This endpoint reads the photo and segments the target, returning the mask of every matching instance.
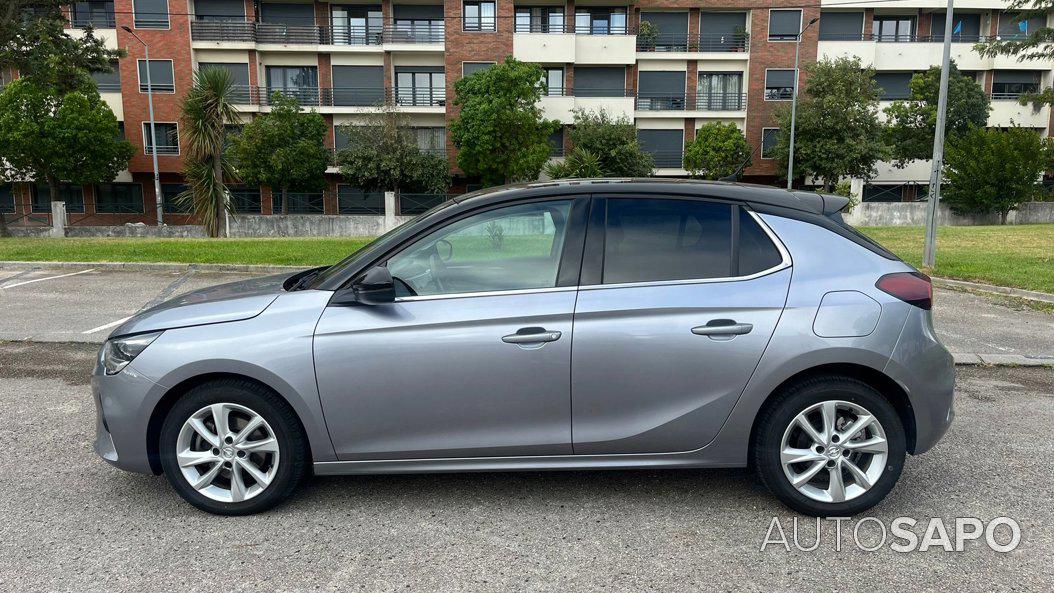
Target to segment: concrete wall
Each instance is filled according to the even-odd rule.
[[[144,237],[167,238],[204,238],[206,235],[202,226],[194,225],[176,225],[157,227],[152,225],[134,224],[107,226],[66,226],[65,231],[65,236],[82,238],[95,237]],[[18,237],[53,237],[52,226],[9,226],[12,235]]]
[[[379,235],[387,230],[412,218],[408,216],[394,216],[387,224],[385,216],[355,215],[289,215],[285,216],[269,215],[239,215],[230,222],[230,237],[336,236],[351,236],[358,237]]]
[[[863,203],[856,205],[850,213],[844,215],[845,221],[855,226],[923,226],[925,221],[927,203],[923,202],[896,202],[894,203]],[[1054,223],[1054,202],[1030,202],[1021,205],[1019,209],[1009,213],[1007,224],[1027,224]],[[998,215],[985,215],[963,216],[953,214],[947,206],[941,205],[938,214],[938,224],[956,226],[981,225],[996,225],[1000,223]]]

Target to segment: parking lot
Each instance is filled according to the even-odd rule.
[[[1054,585],[1054,567],[1050,562],[1054,521],[1054,442],[1048,429],[1054,422],[1054,371],[1040,368],[961,368],[958,373],[957,422],[933,451],[909,459],[898,487],[871,515],[886,522],[906,515],[925,523],[931,517],[1011,517],[1020,522],[1023,540],[1015,551],[1001,555],[971,541],[964,552],[864,552],[848,545],[836,552],[832,523],[823,523],[823,544],[813,553],[761,547],[774,515],[789,527],[792,514],[775,502],[746,470],[530,473],[315,478],[288,503],[269,513],[240,519],[208,516],[183,503],[161,477],[131,475],[111,468],[92,454],[93,414],[87,378],[96,347],[85,344],[0,343],[0,517],[0,591],[217,591],[332,591],[602,590],[617,591],[751,590],[764,591],[892,590],[917,591],[1049,591]],[[803,530],[803,544],[815,540],[811,526]]]

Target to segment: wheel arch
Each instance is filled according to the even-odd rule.
[[[881,371],[865,365],[853,363],[827,363],[801,370],[785,379],[768,394],[755,415],[751,425],[749,443],[748,460],[752,463],[759,421],[764,416],[764,412],[774,403],[778,395],[790,387],[805,380],[828,376],[848,377],[862,381],[873,388],[892,405],[903,425],[908,453],[914,453],[916,449],[916,438],[917,434],[914,411],[907,393],[899,383]]]
[[[147,455],[151,470],[155,474],[162,474],[162,468],[160,457],[160,439],[162,426],[168,414],[179,399],[194,388],[212,382],[232,379],[251,383],[270,392],[290,406],[302,432],[310,440],[310,434],[294,404],[277,389],[256,377],[234,372],[207,372],[184,379],[167,390],[156,403],[151,412],[146,431],[146,445]],[[313,457],[312,448],[308,446],[308,454]],[[313,459],[308,459],[309,465]]]

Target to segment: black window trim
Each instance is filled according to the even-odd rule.
[[[583,259],[579,290],[597,290],[638,287],[684,285],[748,281],[775,273],[792,266],[792,260],[786,247],[775,233],[753,209],[742,203],[708,196],[688,195],[669,193],[655,194],[650,193],[628,194],[593,194],[588,226],[586,230],[586,250]],[[605,244],[606,203],[607,199],[659,199],[712,202],[732,206],[732,248],[730,273],[738,274],[725,277],[629,282],[604,284],[602,280]],[[741,210],[751,216],[780,253],[780,262],[772,267],[747,275],[738,275],[739,253],[739,215]]]

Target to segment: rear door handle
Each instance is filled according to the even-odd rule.
[[[501,337],[503,342],[513,344],[533,344],[557,341],[563,334],[559,331],[551,331],[538,327],[529,327],[520,329],[515,333]]]
[[[697,335],[716,336],[743,335],[752,331],[754,325],[747,323],[738,323],[733,320],[720,319],[711,321],[703,326],[698,326],[691,329],[692,333]]]

